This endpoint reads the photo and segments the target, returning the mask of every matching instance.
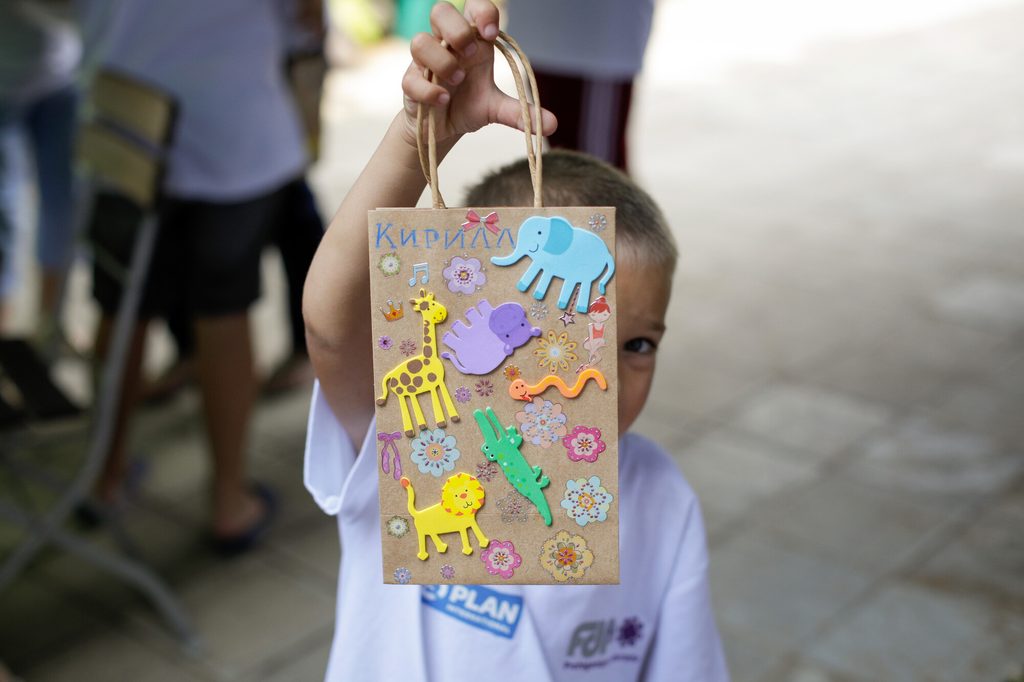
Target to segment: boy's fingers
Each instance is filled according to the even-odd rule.
[[[421,67],[413,62],[408,69],[403,78],[402,85],[403,92],[409,100],[430,105],[443,105],[448,103],[450,96],[447,90],[439,85],[430,82],[423,75]]]
[[[492,119],[499,123],[516,129],[523,130],[523,119],[520,101],[501,92],[500,97],[493,112]],[[542,107],[541,114],[541,134],[545,136],[551,135],[557,127],[557,120],[553,113]],[[529,106],[532,133],[537,133],[533,118],[533,107]]]
[[[465,74],[460,68],[456,57],[439,43],[436,37],[424,33],[420,33],[413,37],[411,45],[411,52],[415,62],[436,74],[439,80],[457,85],[463,79]]]
[[[434,5],[430,13],[430,21],[434,35],[439,36],[457,52],[468,57],[476,53],[476,35],[474,27],[448,2],[440,2]]]
[[[497,38],[499,31],[499,13],[497,7],[489,0],[467,0],[465,7],[465,16],[484,39],[492,42]]]

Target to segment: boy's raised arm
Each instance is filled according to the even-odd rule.
[[[324,396],[335,415],[352,438],[357,439],[366,431],[373,413],[372,365],[369,288],[367,211],[380,207],[414,206],[425,184],[415,149],[406,143],[399,129],[404,123],[401,113],[392,123],[380,145],[352,188],[346,196],[323,238],[310,267],[304,288],[303,309],[309,353]]]
[[[367,211],[378,208],[414,206],[425,184],[416,149],[415,115],[418,102],[435,108],[439,159],[443,157],[461,136],[494,122],[521,128],[520,104],[497,89],[493,75],[494,50],[492,43],[498,34],[498,9],[488,0],[468,0],[464,16],[448,3],[436,3],[431,12],[432,34],[419,33],[411,42],[412,61],[402,81],[406,105],[391,124],[379,146],[342,203],[319,246],[305,281],[303,308],[309,352],[323,395],[349,436],[357,439],[366,431],[373,414],[373,399],[369,283]],[[542,111],[543,134],[550,134],[555,129],[555,118],[550,112]],[[422,73],[428,67],[443,85],[430,83]]]

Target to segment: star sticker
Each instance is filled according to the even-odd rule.
[[[566,328],[570,324],[575,324],[575,319],[576,313],[566,310],[559,318],[560,322],[561,320]]]

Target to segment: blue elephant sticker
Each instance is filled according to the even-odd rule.
[[[580,314],[588,311],[593,283],[600,277],[598,288],[601,295],[606,294],[606,286],[614,274],[615,268],[614,260],[603,240],[592,232],[572,226],[565,218],[534,216],[525,220],[519,228],[515,250],[505,257],[492,257],[491,262],[498,266],[511,266],[527,255],[533,261],[517,284],[518,291],[525,292],[540,274],[533,296],[537,301],[544,298],[553,277],[559,277],[564,281],[557,302],[558,309],[566,309],[576,285],[580,286],[576,309]]]

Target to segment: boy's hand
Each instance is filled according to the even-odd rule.
[[[522,130],[522,113],[519,101],[503,93],[494,82],[494,41],[498,35],[498,9],[488,0],[467,0],[463,16],[452,5],[444,1],[434,5],[430,15],[433,34],[420,33],[413,38],[411,45],[413,61],[402,80],[405,99],[406,139],[412,146],[416,145],[416,111],[418,103],[435,107],[436,136],[438,141],[475,131],[489,123],[498,123]],[[551,134],[557,125],[554,114],[542,109],[542,131],[545,136]],[[424,68],[437,75],[438,85],[424,77]],[[442,38],[448,46],[441,46]]]

